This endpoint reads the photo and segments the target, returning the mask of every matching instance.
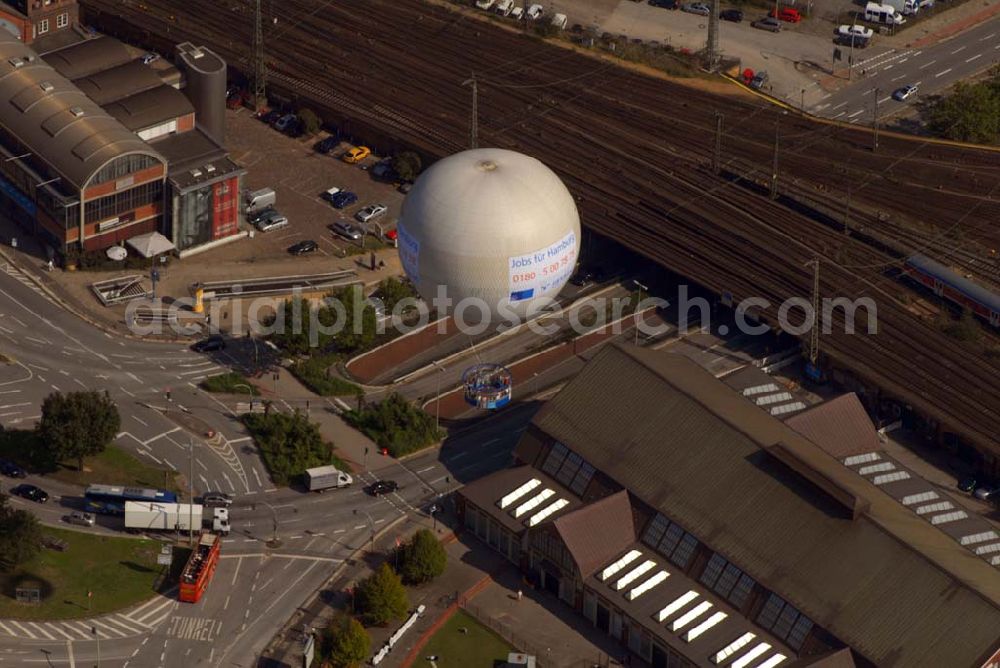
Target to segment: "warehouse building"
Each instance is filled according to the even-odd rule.
[[[851,394],[797,413],[784,423],[751,400],[756,388],[732,389],[689,359],[646,350],[609,346],[537,413],[515,450],[517,465],[472,483],[459,491],[457,504],[465,528],[520,567],[532,580],[652,666],[733,666],[737,668],[887,666],[996,668],[1000,656],[1000,537],[986,521],[959,510],[889,456],[857,398]]]
[[[232,162],[224,148],[226,64],[211,51],[188,44],[178,45],[173,65],[160,58],[139,52],[112,38],[93,34],[70,21],[68,25],[33,34],[22,42],[12,30],[0,30],[0,94],[12,103],[0,108],[0,213],[42,239],[52,254],[70,258],[79,253],[100,251],[140,235],[163,234],[161,248],[175,247],[182,255],[240,236],[240,193],[244,170]],[[63,1],[57,6],[75,18],[75,2]],[[15,7],[32,20],[35,2],[26,9]]]

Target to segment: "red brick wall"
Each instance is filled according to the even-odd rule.
[[[415,354],[442,344],[459,333],[453,320],[449,318],[443,323],[432,323],[422,330],[413,334],[393,340],[375,352],[353,360],[346,367],[347,372],[362,383],[367,383],[390,369],[397,367]],[[439,334],[439,329],[444,332]]]
[[[176,132],[179,133],[190,131],[194,129],[195,125],[195,113],[191,113],[177,118],[177,127]]]
[[[85,250],[91,251],[103,249],[137,235],[154,231],[157,229],[159,218],[153,218],[142,222],[128,225],[114,229],[104,234],[92,237],[86,238],[83,244]]]
[[[32,41],[32,30],[31,23],[12,12],[0,10],[0,17],[9,22],[19,27],[21,34],[22,41],[26,44],[30,44]]]

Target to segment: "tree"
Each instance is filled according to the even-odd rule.
[[[9,505],[7,496],[0,493],[0,571],[9,573],[33,557],[40,551],[42,538],[41,527],[34,515],[27,511],[13,508]]]
[[[359,583],[356,593],[358,607],[362,612],[367,622],[374,625],[384,625],[394,619],[403,619],[409,607],[409,603],[406,591],[399,577],[387,564],[383,563],[377,571],[367,578]]]
[[[323,440],[318,424],[310,421],[305,413],[297,410],[292,414],[282,413],[267,407],[265,414],[246,414],[243,419],[257,446],[258,451],[274,482],[281,485],[286,484],[309,468],[333,463],[342,468],[344,464],[333,455],[333,445]]]
[[[344,353],[351,353],[359,350],[371,344],[377,334],[377,318],[374,307],[365,301],[365,296],[360,286],[353,285],[344,287],[331,294],[330,299],[339,302],[343,309],[343,314],[346,319],[343,326],[334,336],[334,342],[338,351]],[[332,307],[328,307],[332,313],[331,321],[340,316]]]
[[[950,95],[937,99],[931,106],[928,112],[928,127],[934,135],[954,140],[988,144],[1000,142],[1000,66],[993,69],[990,80],[974,83],[958,82]]]
[[[399,548],[400,572],[403,580],[408,584],[422,584],[430,581],[444,573],[447,561],[447,555],[444,548],[431,531],[422,528],[414,535],[410,541]]]
[[[324,634],[325,655],[335,668],[354,668],[361,665],[367,658],[370,652],[371,641],[369,636],[360,623],[356,619],[345,614],[339,614],[332,619]]]
[[[78,469],[83,470],[83,457],[100,454],[121,430],[121,420],[117,407],[107,392],[85,391],[66,393],[56,392],[48,396],[43,402],[38,432],[45,447],[51,450],[53,458],[57,461],[72,459],[77,461]]]
[[[394,170],[403,181],[414,181],[421,171],[422,167],[422,162],[420,156],[414,152],[410,151],[404,151],[394,156],[392,165]]]
[[[397,303],[404,299],[416,297],[417,293],[409,282],[392,277],[381,281],[374,295],[382,301],[384,308],[386,314],[391,314]]]
[[[315,112],[308,108],[304,108],[299,111],[298,115],[302,125],[303,131],[308,135],[313,135],[318,132],[322,124],[320,119]]]

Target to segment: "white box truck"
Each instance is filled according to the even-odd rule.
[[[352,484],[353,480],[352,476],[345,472],[339,470],[336,466],[330,465],[327,466],[317,467],[306,470],[304,475],[306,486],[309,491],[316,491],[320,492],[330,489],[346,487]]]
[[[187,531],[191,529],[199,532],[203,527],[224,535],[230,532],[228,508],[211,508],[206,516],[202,505],[198,505],[127,501],[125,505],[125,529],[135,531]]]

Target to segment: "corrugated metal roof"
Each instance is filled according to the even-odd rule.
[[[129,52],[127,47],[120,41],[110,37],[103,36],[76,43],[46,54],[45,59],[55,70],[68,79],[73,80],[112,68],[133,60],[133,56]]]
[[[104,109],[118,120],[127,128],[136,132],[155,126],[194,112],[194,107],[184,94],[170,86],[162,85],[104,105]]]
[[[160,86],[164,83],[157,71],[139,61],[135,60],[106,70],[100,71],[73,81],[76,86],[96,103],[102,106]]]
[[[647,503],[675,521],[869,659],[882,666],[917,667],[968,666],[1000,645],[1000,573],[785,425],[747,402],[687,358],[609,345],[603,350],[552,400],[535,415],[534,423]],[[852,522],[840,506],[762,449],[779,444],[815,470],[817,476],[864,499],[871,507]]]
[[[785,424],[804,436],[835,458],[840,459],[857,454],[882,451],[882,444],[874,427],[862,404],[854,393],[847,393],[808,409],[785,420]]]
[[[637,539],[628,494],[623,490],[557,518],[553,524],[580,570],[582,578],[587,578],[597,569],[619,555]]]
[[[8,104],[0,105],[0,123],[26,146],[28,150],[39,157],[73,186],[81,189],[94,172],[110,160],[131,153],[141,153],[162,160],[160,155],[91,100],[10,33],[0,30],[0,99],[9,100]]]

